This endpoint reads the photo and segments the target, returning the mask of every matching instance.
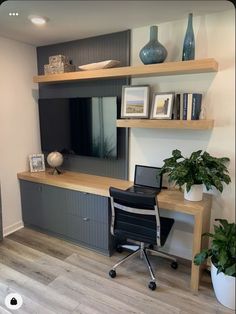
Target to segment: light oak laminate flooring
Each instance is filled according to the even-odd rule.
[[[154,314],[230,314],[234,312],[218,303],[212,289],[210,277],[206,274],[201,282],[199,292],[196,296],[189,290],[190,274],[190,267],[189,263],[180,262],[178,270],[170,269],[169,261],[155,256],[150,257],[152,265],[157,277],[157,289],[153,292],[147,286],[150,279],[144,262],[138,257],[125,263],[117,269],[117,276],[114,280],[109,277],[108,273],[114,263],[127,254],[125,251],[121,254],[115,253],[111,258],[87,249],[48,235],[27,228],[23,228],[7,237],[0,244],[0,313],[12,313],[5,307],[4,300],[7,294],[15,291],[23,297],[23,306],[13,313],[58,314],[74,313],[89,314],[137,313]]]

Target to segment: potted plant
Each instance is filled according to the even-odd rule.
[[[181,151],[176,149],[172,151],[172,157],[168,158],[164,160],[164,164],[162,168],[162,173],[168,173],[169,181],[174,181],[176,185],[180,187],[185,186],[185,191],[184,195],[185,199],[193,201],[198,201],[202,200],[203,188],[203,184],[205,185],[207,190],[208,190],[214,187],[221,192],[223,191],[223,183],[229,184],[230,179],[226,165],[225,165],[230,159],[226,157],[219,158],[211,156],[210,154],[201,150],[192,153],[189,158],[183,157]]]
[[[214,233],[206,233],[202,236],[207,236],[213,239],[212,240],[210,248],[202,250],[203,251],[195,255],[194,260],[195,265],[202,265],[209,257],[211,260],[211,274],[213,286],[215,293],[216,297],[220,303],[232,309],[235,309],[235,288],[236,266],[236,223],[230,223],[224,219],[216,219],[216,221],[219,221],[219,225],[214,225]]]

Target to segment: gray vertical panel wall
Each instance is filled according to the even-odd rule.
[[[44,73],[44,64],[47,64],[49,56],[60,54],[64,54],[70,58],[77,69],[79,65],[113,59],[122,61],[120,66],[126,66],[130,64],[130,30],[121,32],[68,42],[53,45],[37,47],[38,71],[39,75]],[[114,160],[108,160],[91,157],[73,156],[66,156],[64,161],[63,168],[68,170],[85,172],[87,173],[124,179],[128,179],[128,130],[119,128],[117,130],[118,159]],[[79,82],[54,84],[39,84],[39,98],[45,98],[83,97],[94,96],[116,96],[121,97],[122,86],[129,84],[130,80],[126,78],[119,79],[103,79]]]

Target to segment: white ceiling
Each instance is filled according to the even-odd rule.
[[[152,1],[125,1],[121,0],[117,1],[55,1],[14,1],[10,0],[2,3],[0,7],[0,36],[18,40],[32,45],[39,46],[79,39],[116,32],[152,24],[157,25],[164,22],[187,18],[188,13],[193,12],[194,15],[201,15],[224,11],[233,8],[233,4],[228,1]],[[32,24],[28,19],[28,15],[41,15],[49,18],[48,24],[38,27]],[[9,12],[18,12],[20,16],[9,16]]]

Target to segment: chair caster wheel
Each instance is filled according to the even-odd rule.
[[[112,269],[112,270],[109,271],[109,275],[111,278],[115,278],[116,276],[116,271]]]
[[[171,268],[176,269],[178,268],[178,263],[176,262],[172,262],[171,264]]]
[[[118,253],[122,253],[123,252],[123,248],[120,246],[119,245],[116,249],[116,250]]]
[[[148,286],[149,288],[150,289],[154,291],[156,288],[156,283],[152,281],[151,280]]]

